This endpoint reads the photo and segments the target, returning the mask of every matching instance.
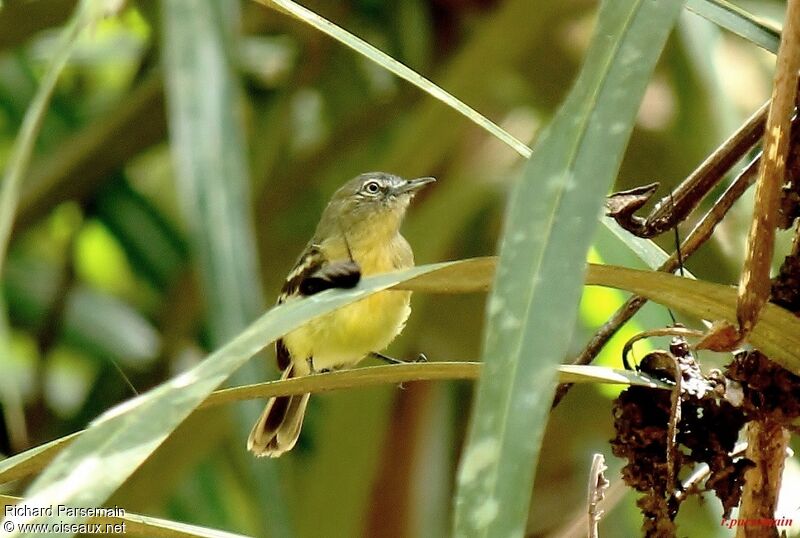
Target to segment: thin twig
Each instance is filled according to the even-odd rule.
[[[631,351],[635,342],[652,337],[667,336],[696,337],[701,337],[704,333],[701,331],[679,326],[672,326],[661,328],[653,329],[641,332],[635,335],[627,341],[623,347],[622,354],[623,363],[626,369],[631,369],[627,357]]]
[[[589,476],[587,502],[588,508],[587,512],[588,518],[588,538],[599,538],[599,532],[598,526],[600,520],[604,514],[603,510],[599,508],[600,503],[604,500],[605,493],[609,486],[609,481],[605,478],[604,473],[607,469],[604,457],[601,453],[595,453],[593,458]]]
[[[521,156],[528,159],[532,153],[531,149],[499,126],[432,82],[393,58],[351,33],[317,14],[290,0],[254,0],[259,4],[276,9],[308,24],[331,37],[387,70],[444,103],[509,146]]]
[[[702,463],[683,481],[680,489],[674,493],[674,498],[680,501],[697,488],[705,480],[711,475],[711,469],[707,463]],[[736,444],[730,454],[732,458],[740,457],[744,455],[747,448],[747,442],[741,442]]]
[[[673,228],[687,217],[724,176],[758,141],[763,136],[769,101],[758,109],[742,126],[721,145],[682,182],[668,195],[661,199],[650,214],[645,218],[638,217],[630,213],[623,213],[615,218],[621,227],[640,237],[653,237]]]
[[[582,506],[568,518],[564,524],[554,531],[547,533],[552,538],[582,538],[586,536],[586,509]],[[603,508],[604,515],[611,512],[626,496],[630,490],[621,478],[610,483],[610,486],[604,491]]]
[[[666,491],[668,495],[673,495],[675,491],[675,485],[678,478],[678,473],[676,467],[675,457],[677,450],[677,442],[678,426],[681,420],[682,410],[681,406],[682,394],[683,373],[677,358],[673,355],[670,355],[674,364],[675,385],[671,393],[671,407],[668,425],[668,431],[666,457],[667,471],[667,487]]]

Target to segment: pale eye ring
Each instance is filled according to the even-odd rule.
[[[366,193],[372,195],[378,194],[380,190],[380,184],[376,181],[369,181],[364,185],[362,190]]]

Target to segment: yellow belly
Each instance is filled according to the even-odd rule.
[[[284,338],[284,342],[291,355],[295,368],[295,375],[304,375],[308,373],[307,357],[312,357],[315,370],[331,369],[353,366],[371,352],[379,352],[385,349],[402,330],[410,313],[410,292],[402,291],[384,291],[373,295],[316,319],[288,334]]]

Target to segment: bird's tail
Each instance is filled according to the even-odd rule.
[[[258,457],[278,457],[294,447],[298,439],[301,429],[306,408],[310,394],[274,397],[270,399],[261,415],[250,433],[247,444],[248,450]],[[292,364],[284,370],[281,379],[287,379],[292,377]]]

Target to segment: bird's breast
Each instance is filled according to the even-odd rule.
[[[409,268],[414,265],[413,253],[410,246],[404,237],[399,234],[389,235],[378,233],[368,233],[362,232],[348,237],[348,242],[338,239],[322,245],[326,258],[331,261],[342,261],[349,260],[351,255],[360,268],[363,276],[369,276]]]
[[[299,374],[308,373],[307,358],[312,356],[315,370],[332,369],[356,364],[371,352],[379,352],[385,349],[402,330],[410,313],[410,291],[385,291],[377,293],[316,319],[286,335],[284,341]]]
[[[402,330],[410,313],[410,300],[411,292],[390,290],[377,293],[316,319],[286,335],[284,342],[300,375],[308,372],[307,357],[313,357],[314,369],[321,370],[354,365],[370,353],[383,351]],[[350,245],[330,245],[325,252],[329,260],[348,260],[351,253],[360,267],[363,277],[413,267],[413,256],[410,246],[402,236],[398,234],[390,240],[363,242],[357,236]]]

